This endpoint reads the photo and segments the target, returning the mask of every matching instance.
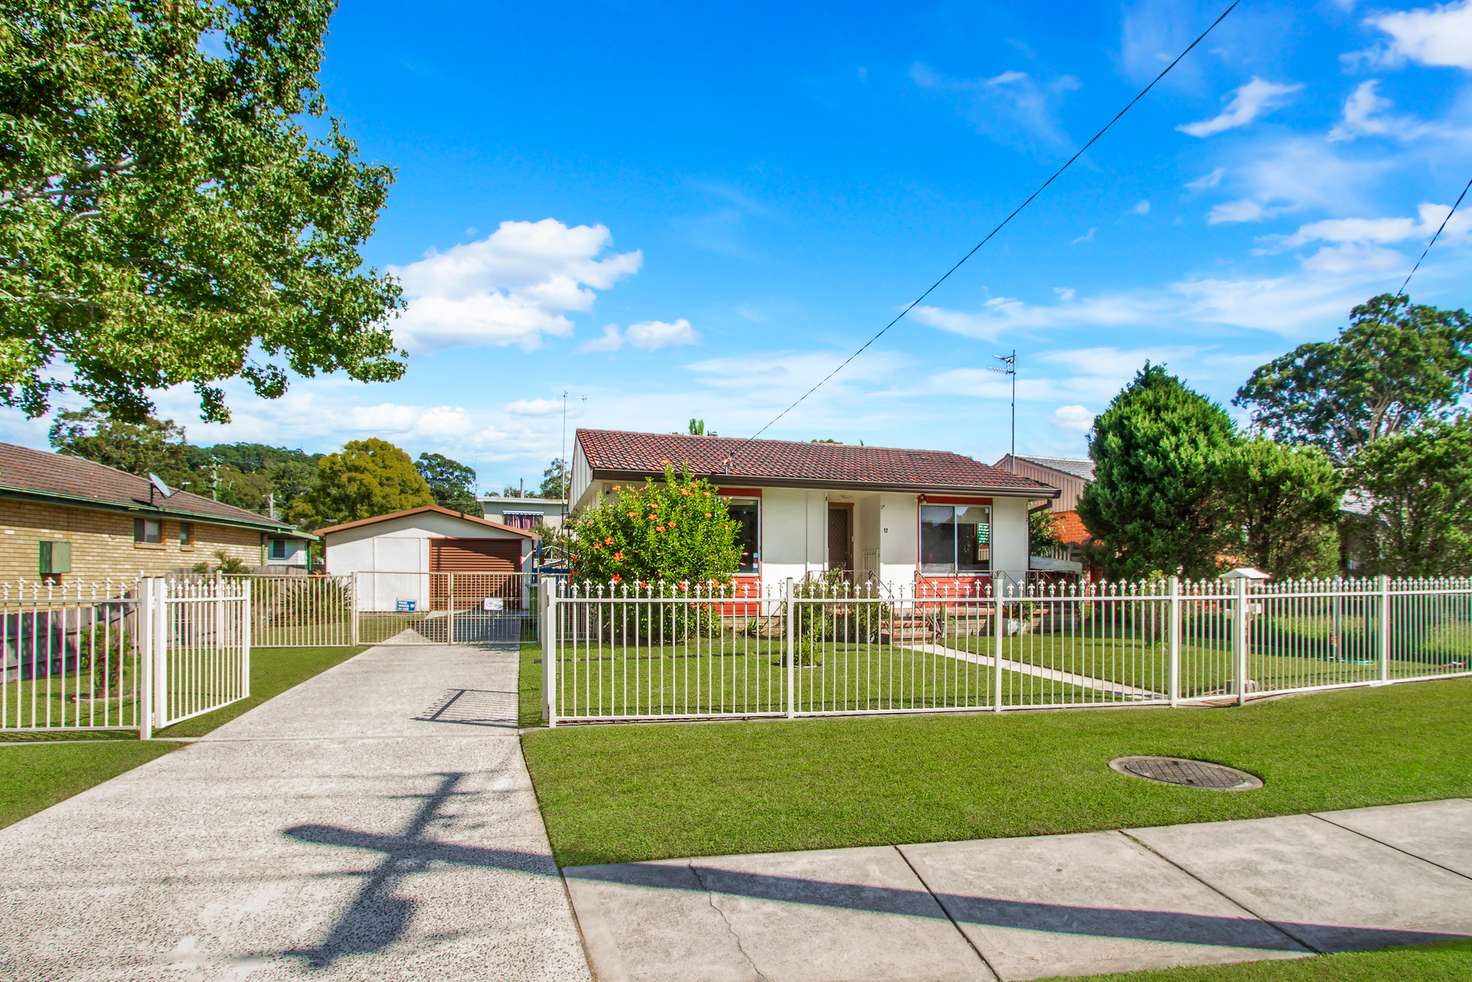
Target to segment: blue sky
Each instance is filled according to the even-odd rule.
[[[749,436],[946,269],[1217,15],[1223,3],[1154,0],[1116,5],[927,4],[848,6],[842,14],[755,2],[712,12],[685,5],[396,4],[346,0],[331,24],[322,87],[366,158],[393,164],[398,177],[367,258],[400,274],[411,304],[396,328],[411,357],[403,381],[371,387],[341,379],[298,380],[283,400],[262,403],[232,387],[232,424],[199,425],[188,391],[160,393],[160,406],[199,442],[246,438],[328,451],[357,436],[382,435],[411,451],[441,451],[476,466],[484,487],[535,479],[560,448],[562,391],[574,425],[677,430],[693,415],[723,435]],[[1019,370],[1019,450],[1082,455],[1089,421],[1149,357],[1225,403],[1254,366],[1304,340],[1331,337],[1356,301],[1395,290],[1472,169],[1472,3],[1247,2],[1083,160],[908,318],[769,434],[951,449],[991,461],[1008,449],[1006,387],[991,356],[1017,347]],[[1416,301],[1472,306],[1472,226],[1460,213],[1409,291]],[[0,413],[0,436],[43,446],[45,425]]]

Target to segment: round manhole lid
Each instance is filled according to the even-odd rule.
[[[1222,791],[1241,791],[1258,789],[1264,785],[1261,779],[1245,771],[1212,762],[1161,756],[1130,756],[1117,758],[1110,762],[1110,767],[1117,772],[1157,782]]]

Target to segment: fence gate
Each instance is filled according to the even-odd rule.
[[[470,645],[513,644],[537,639],[536,572],[404,572],[366,571],[355,574],[354,593],[358,644],[391,644],[402,645],[447,644]]]

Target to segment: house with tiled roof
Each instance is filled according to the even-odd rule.
[[[1028,512],[1057,496],[1056,487],[946,451],[586,429],[575,434],[570,493],[572,516],[594,504],[617,484],[661,476],[667,463],[709,480],[727,500],[730,512],[740,523],[744,556],[739,579],[773,585],[833,570],[848,572],[855,581],[898,585],[943,583],[968,588],[1006,580],[1024,581],[1029,567]]]
[[[305,540],[313,538],[283,522],[180,489],[165,496],[149,479],[78,457],[47,452],[10,444],[0,444],[0,582],[47,580],[53,582],[167,574],[187,570],[200,563],[217,564],[220,552],[253,567],[283,562],[278,555],[295,550],[304,557]]]

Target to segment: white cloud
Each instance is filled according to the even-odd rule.
[[[1343,107],[1341,120],[1327,134],[1330,142],[1345,142],[1361,137],[1385,137],[1405,143],[1429,139],[1467,139],[1472,133],[1466,126],[1446,121],[1430,122],[1412,116],[1391,114],[1392,102],[1378,93],[1378,80],[1371,79],[1360,83],[1346,100]]]
[[[1080,433],[1088,433],[1092,428],[1095,414],[1084,406],[1075,404],[1057,407],[1053,414],[1054,424],[1066,431]]]
[[[1132,211],[1137,215],[1143,216],[1148,215],[1151,209],[1151,204],[1149,200],[1142,200],[1132,207]]]
[[[1079,79],[1065,74],[1045,83],[1022,70],[1007,70],[990,77],[969,79],[948,77],[921,62],[911,66],[910,78],[918,88],[949,94],[960,99],[963,111],[980,132],[1007,144],[1032,143],[1055,148],[1068,145],[1068,138],[1057,118],[1059,105],[1064,95],[1080,88]]]
[[[599,338],[584,343],[578,350],[585,352],[614,351],[622,347],[625,343],[642,350],[656,350],[661,348],[695,344],[700,337],[687,319],[681,318],[671,322],[654,320],[636,323],[621,332],[617,325],[606,325]]]
[[[1271,215],[1268,207],[1257,201],[1250,199],[1238,199],[1216,204],[1208,211],[1207,220],[1209,224],[1221,224],[1259,221]]]
[[[1251,80],[1231,93],[1222,112],[1211,119],[1178,126],[1179,131],[1195,137],[1202,138],[1250,124],[1260,116],[1286,103],[1289,97],[1303,88],[1302,84],[1287,84],[1271,82],[1254,76]]]
[[[567,314],[590,310],[598,293],[639,270],[643,260],[639,251],[603,255],[613,239],[606,226],[568,226],[552,218],[534,222],[505,221],[487,238],[456,246],[444,252],[431,252],[417,262],[389,268],[401,280],[409,306],[393,326],[398,340],[412,350],[450,344],[518,345],[526,349],[536,348],[546,336],[565,336],[574,330]]]
[[[1076,289],[1071,287],[1055,287],[1054,292],[1062,302],[1066,303],[1072,301],[1076,295]]]
[[[1450,205],[1423,203],[1418,206],[1416,217],[1347,218],[1325,220],[1306,224],[1290,235],[1283,237],[1266,237],[1261,240],[1267,247],[1295,248],[1318,242],[1340,245],[1382,245],[1414,240],[1428,240],[1450,213]],[[1448,243],[1466,237],[1472,230],[1472,214],[1460,212],[1448,222],[1441,241]]]
[[[1186,189],[1193,192],[1199,192],[1217,187],[1221,182],[1226,172],[1224,167],[1216,167],[1209,173],[1186,183]]]
[[[1094,241],[1097,231],[1097,227],[1090,227],[1087,232],[1071,240],[1071,246]]]
[[[1404,260],[1400,252],[1360,242],[1322,247],[1302,261],[1302,266],[1306,271],[1319,274],[1340,275],[1374,271],[1387,272],[1404,268]]]
[[[1365,22],[1389,35],[1382,48],[1371,56],[1384,63],[1394,64],[1407,60],[1429,66],[1462,68],[1472,70],[1472,0],[1371,16]]]
[[[544,398],[514,400],[502,408],[509,416],[537,417],[554,415],[560,413],[563,406],[562,401]]]

